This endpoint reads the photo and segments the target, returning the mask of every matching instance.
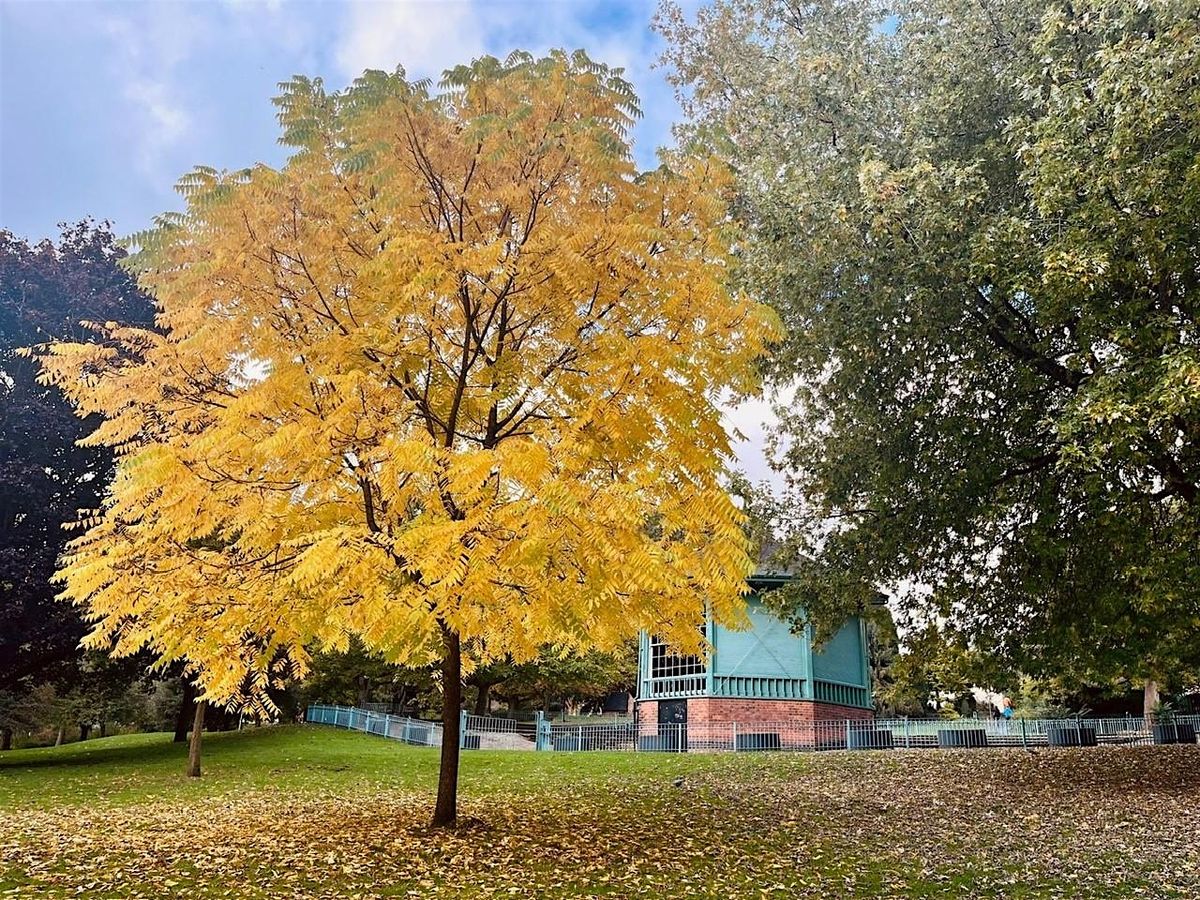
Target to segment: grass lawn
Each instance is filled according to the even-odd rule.
[[[185,749],[165,735],[132,735],[0,755],[0,896],[561,898],[592,897],[834,898],[843,897],[1200,897],[1200,747],[1095,748],[1070,750],[708,755],[481,752],[464,754],[462,781],[464,827],[454,834],[432,833],[423,827],[432,805],[437,752],[314,725],[207,736],[203,780],[182,777]]]

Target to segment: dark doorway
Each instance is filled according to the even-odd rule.
[[[665,750],[670,750],[678,752],[685,752],[688,745],[687,736],[687,699],[677,699],[675,700],[659,700],[658,705],[658,718],[660,746]]]

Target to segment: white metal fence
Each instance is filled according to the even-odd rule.
[[[375,734],[419,746],[442,746],[442,727],[439,723],[356,708],[324,705],[310,705],[307,710],[306,722],[329,725]]]
[[[462,718],[462,730],[464,734],[463,747],[470,749],[487,749],[532,750],[537,749],[537,740],[539,721],[520,721],[508,718],[480,716],[465,714]]]
[[[897,746],[917,748],[946,745],[946,739],[940,733],[968,731],[982,732],[988,746],[1072,746],[1195,743],[1195,732],[1200,729],[1200,716],[1176,716],[1172,720],[1155,724],[1139,717],[1058,719],[992,719],[926,720],[904,719],[876,720],[874,728],[891,731]]]
[[[1200,716],[1178,716],[1168,722],[1154,723],[1138,718],[1076,719],[902,719],[756,722],[620,723],[551,723],[539,715],[535,722],[463,714],[460,720],[460,739],[463,749],[505,749],[509,750],[674,752],[863,750],[947,748],[1080,746],[1196,743]],[[442,728],[439,723],[347,707],[310,705],[306,721],[363,731],[422,746],[441,746]]]

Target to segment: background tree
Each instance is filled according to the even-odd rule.
[[[33,244],[0,230],[0,690],[13,689],[24,679],[44,680],[77,663],[84,627],[77,611],[52,599],[57,589],[51,584],[57,558],[68,540],[63,524],[75,522],[81,509],[97,509],[112,472],[112,451],[104,447],[79,448],[76,442],[96,426],[96,421],[80,421],[58,391],[37,382],[37,363],[17,356],[18,348],[50,340],[65,340],[85,334],[80,322],[117,320],[146,325],[150,323],[153,306],[119,262],[124,256],[107,225],[85,222],[63,227],[59,241]]]
[[[877,713],[885,717],[916,714],[924,711],[923,698],[910,696],[898,682],[898,674],[895,670],[901,656],[901,647],[897,628],[890,611],[882,607],[866,621],[867,649],[871,683],[871,693]]]
[[[690,23],[671,5],[660,20],[698,138],[719,149],[736,169],[741,213],[750,227],[741,274],[754,293],[773,302],[790,332],[772,371],[777,384],[797,390],[783,411],[777,442],[791,486],[790,544],[801,574],[791,600],[831,620],[862,606],[880,584],[895,592],[901,607],[939,617],[981,651],[1024,673],[1101,680],[1123,674],[1153,682],[1196,667],[1200,648],[1200,334],[1196,321],[1200,265],[1200,183],[1195,175],[1200,132],[1200,25],[1189,2],[1026,2],[752,2],[720,0]]]
[[[285,84],[278,103],[288,164],[224,174],[201,168],[180,182],[188,208],[136,238],[135,264],[158,303],[161,332],[106,326],[96,343],[57,345],[43,359],[47,377],[65,390],[81,413],[107,416],[89,442],[123,448],[111,496],[62,569],[69,595],[97,619],[90,643],[116,639],[119,653],[147,645],[166,660],[187,657],[212,701],[260,693],[273,678],[305,668],[311,644],[343,650],[352,634],[394,663],[440,665],[444,732],[435,825],[455,823],[463,644],[477,642],[492,659],[527,660],[547,644],[563,649],[613,646],[644,628],[695,648],[706,602],[720,618],[736,617],[750,564],[740,516],[720,481],[730,452],[716,398],[756,387],[753,363],[775,327],[769,311],[726,289],[730,234],[720,165],[678,157],[653,174],[635,172],[625,134],[638,103],[627,81],[583,55],[487,57],[447,73],[441,95],[397,73],[371,71],[339,94],[302,77]]]
[[[534,661],[515,667],[506,680],[496,683],[495,694],[514,708],[533,706],[549,713],[553,704],[561,704],[564,713],[578,714],[585,703],[601,701],[608,695],[618,690],[632,690],[637,680],[637,650],[635,642],[627,641],[610,651],[589,650],[585,652],[563,653],[547,647]]]
[[[117,319],[148,326],[154,306],[119,263],[125,256],[107,224],[83,222],[63,227],[58,241],[30,242],[0,230],[0,691],[7,692],[9,708],[18,710],[22,731],[48,726],[79,727],[86,714],[80,705],[87,697],[110,705],[130,690],[143,674],[134,663],[97,670],[78,647],[85,628],[78,611],[53,599],[58,589],[52,582],[56,561],[69,539],[63,524],[76,522],[80,510],[96,509],[114,469],[111,449],[76,445],[98,422],[80,421],[58,391],[37,382],[37,364],[18,355],[18,348],[53,339],[64,340],[86,334],[81,321]],[[102,709],[90,709],[88,721],[108,723],[113,716]],[[135,705],[112,707],[124,724]]]
[[[297,686],[301,708],[313,701],[363,707],[369,703],[386,703],[391,710],[419,716],[436,707],[437,688],[432,667],[415,668],[389,663],[380,653],[368,651],[359,638],[353,636],[344,652],[320,651],[313,654],[304,681]]]
[[[882,678],[873,685],[877,704],[889,715],[927,715],[932,711],[957,710],[959,702],[968,696],[973,685],[990,683],[982,673],[979,657],[933,624],[905,633],[903,651],[893,654]]]
[[[614,691],[632,688],[636,681],[637,661],[636,646],[628,641],[612,652],[592,651],[564,653],[545,646],[533,660],[517,663],[511,657],[470,665],[464,677],[464,707],[479,715],[488,715],[495,699],[514,711],[536,708],[548,711],[553,702],[575,707],[602,699]],[[440,694],[432,667],[415,668],[388,663],[381,654],[367,651],[358,638],[352,638],[346,652],[314,652],[304,681],[295,686],[297,707],[320,702],[360,706],[380,702],[393,711],[421,717],[440,706]],[[469,647],[463,652],[466,660],[476,656]]]
[[[492,692],[494,688],[514,678],[522,667],[516,664],[510,658],[492,661],[484,665],[474,667],[464,682],[467,687],[475,689],[472,707],[475,715],[483,716],[488,714],[491,708]]]

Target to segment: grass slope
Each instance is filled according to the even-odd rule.
[[[0,755],[0,896],[188,897],[746,897],[1200,897],[1200,747],[1101,748],[1081,750],[719,755],[467,753],[462,766],[465,827],[453,835],[427,831],[437,752],[328,728],[286,727],[206,737],[204,779],[182,777],[185,749],[165,735],[123,736],[44,750],[16,751]]]

